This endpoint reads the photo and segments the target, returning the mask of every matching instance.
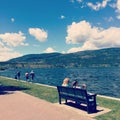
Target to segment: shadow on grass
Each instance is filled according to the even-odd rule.
[[[67,105],[71,107],[73,107],[77,109],[79,109],[87,112],[87,106],[83,104],[76,104],[72,102],[68,102],[64,104]],[[104,110],[97,110],[95,111],[90,113],[90,114],[100,112]]]
[[[29,88],[16,86],[6,86],[0,85],[0,95],[10,94],[14,92],[12,91],[19,91],[31,89]]]

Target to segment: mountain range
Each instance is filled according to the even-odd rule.
[[[24,55],[24,56],[12,59],[5,62],[0,62],[0,68],[3,69],[14,67],[18,67],[23,68],[21,67],[28,68],[51,68],[60,67],[65,68],[82,67],[111,67],[113,66],[120,67],[120,48],[105,48],[107,49],[93,50],[81,51],[79,52],[66,54],[56,53],[52,53],[36,54],[32,54]]]

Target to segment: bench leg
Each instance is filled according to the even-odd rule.
[[[65,99],[66,104],[67,103],[67,99]]]
[[[87,112],[90,113],[95,113],[96,111],[96,104],[94,103],[90,103],[92,104],[88,104],[87,107]]]
[[[61,97],[59,95],[59,104],[61,104]]]

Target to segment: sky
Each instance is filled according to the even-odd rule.
[[[29,54],[35,54],[48,53],[57,52],[65,54],[66,53],[71,53],[79,51],[90,50],[96,50],[106,48],[116,47],[120,47],[120,0],[0,0],[0,61],[6,61],[10,59],[18,57]]]

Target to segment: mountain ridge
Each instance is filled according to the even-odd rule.
[[[50,53],[36,54],[32,54],[24,55],[24,56],[12,59],[5,62],[0,63],[0,65],[4,64],[4,66],[9,67],[23,67],[42,68],[49,68],[60,67],[64,68],[81,67],[108,67],[115,66],[120,67],[120,48],[108,48],[104,49],[94,50],[81,51],[74,53],[60,54],[62,53]]]

